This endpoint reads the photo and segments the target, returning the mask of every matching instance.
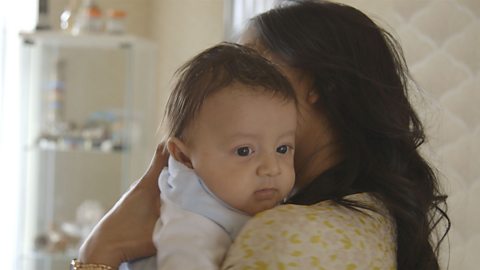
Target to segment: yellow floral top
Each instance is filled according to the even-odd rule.
[[[273,269],[294,269],[355,270],[365,269],[378,270],[391,270],[396,269],[396,236],[394,222],[383,204],[365,192],[345,197],[348,199],[358,201],[375,208],[377,212],[363,209],[363,213],[345,208],[330,201],[324,201],[317,204],[308,206],[296,205],[282,205],[256,215],[246,224],[232,245],[225,259],[222,269],[260,270]]]

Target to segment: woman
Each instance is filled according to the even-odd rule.
[[[290,230],[297,225],[299,237],[313,237],[300,220],[311,215],[313,229],[323,237],[331,222],[336,222],[349,237],[359,232],[362,222],[352,225],[348,221],[366,218],[375,223],[375,229],[386,233],[379,239],[382,250],[373,250],[374,258],[365,260],[366,253],[357,245],[334,248],[342,267],[372,268],[372,263],[382,256],[388,261],[380,266],[396,269],[439,269],[437,254],[439,242],[435,244],[432,239],[436,227],[443,218],[447,221],[447,230],[440,235],[442,240],[448,230],[449,223],[447,215],[439,206],[445,203],[445,197],[438,192],[437,179],[432,169],[419,153],[418,148],[425,140],[423,128],[408,99],[408,71],[400,49],[394,39],[370,20],[366,15],[351,7],[327,2],[296,1],[255,17],[242,40],[278,65],[294,86],[300,105],[300,111],[295,158],[297,192],[288,200],[293,206],[278,207],[251,220],[239,236],[226,259],[225,267],[234,268],[261,266],[263,262],[280,269],[282,259],[290,249],[295,237],[289,242],[276,235],[269,235],[266,227],[262,227],[266,216],[274,221],[282,220],[281,225],[270,230],[274,232],[284,229],[287,222]],[[150,239],[154,221],[158,214],[158,195],[156,180],[165,158],[157,153],[147,174],[105,217],[82,247],[79,261],[117,266],[122,261],[150,255],[155,252]],[[270,245],[263,250],[251,243],[248,257],[242,247],[251,232],[259,239],[269,240]],[[330,246],[326,245],[309,245],[315,254],[333,254]],[[310,265],[339,270],[322,257],[316,263],[311,256]],[[302,254],[303,249],[295,254],[304,259],[310,255]],[[364,235],[365,241],[376,234]]]

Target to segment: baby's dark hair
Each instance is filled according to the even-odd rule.
[[[274,65],[254,50],[250,48],[237,44],[225,42],[205,50],[187,62],[176,71],[177,79],[175,86],[168,100],[164,117],[165,127],[165,138],[172,137],[182,138],[185,129],[195,118],[206,98],[228,86],[238,83],[250,91],[260,91],[270,94],[274,97],[297,103],[295,93],[287,78],[281,74]]]

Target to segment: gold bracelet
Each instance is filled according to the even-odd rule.
[[[71,261],[71,265],[70,270],[112,270],[114,269],[110,266],[101,264],[87,264],[79,262],[76,258]]]

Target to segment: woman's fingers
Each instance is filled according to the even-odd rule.
[[[161,170],[167,165],[168,155],[163,150],[163,145],[158,145],[149,167],[145,173],[119,200],[102,219],[89,236],[80,249],[79,260],[86,263],[101,263],[117,267],[122,261],[129,260],[152,255],[156,250],[152,241],[152,237],[153,229],[160,213],[160,191],[157,184]]]
[[[164,150],[164,145],[160,143],[157,147],[153,157],[147,170],[145,173],[135,185],[144,188],[154,188],[158,189],[158,183],[157,185],[158,178],[163,168],[167,166],[168,158],[169,157],[168,152]]]

